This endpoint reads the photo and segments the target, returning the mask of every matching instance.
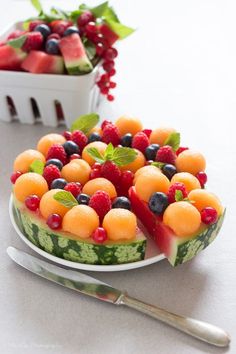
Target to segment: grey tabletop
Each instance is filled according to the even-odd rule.
[[[213,244],[190,262],[174,268],[165,260],[144,268],[114,273],[87,273],[116,287],[127,290],[133,296],[180,314],[197,318],[217,325],[228,331],[232,337],[231,347],[223,349],[209,346],[145,316],[128,309],[115,307],[75,293],[39,278],[15,265],[6,255],[6,249],[10,244],[34,254],[19,238],[11,225],[8,213],[8,205],[11,188],[9,178],[15,156],[25,149],[34,147],[41,136],[51,131],[62,131],[39,125],[23,125],[19,123],[0,123],[0,232],[2,243],[0,250],[0,347],[3,354],[53,353],[62,354],[113,354],[173,353],[177,354],[214,353],[236,353],[236,254],[235,219],[236,211],[235,156],[236,76],[235,23],[234,19],[235,5],[232,1],[201,1],[196,2],[180,1],[156,2],[146,1],[147,15],[143,15],[143,3],[132,1],[113,1],[125,21],[140,28],[135,35],[121,45],[118,66],[116,101],[112,104],[103,103],[100,109],[101,117],[113,119],[123,113],[129,113],[140,117],[146,127],[155,127],[163,124],[172,125],[182,133],[183,145],[191,146],[203,152],[207,158],[208,188],[218,194],[227,209],[226,219],[219,236]],[[5,16],[3,23],[16,19],[17,14],[30,14],[31,10],[27,2],[17,0],[4,5],[9,17]]]

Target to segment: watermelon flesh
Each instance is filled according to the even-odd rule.
[[[18,71],[16,70],[21,70],[21,65],[23,61],[27,55],[25,52],[18,48],[14,48],[8,45],[4,45],[0,46],[0,70],[13,70]]]
[[[149,208],[147,203],[141,200],[136,193],[135,187],[131,187],[129,191],[129,195],[133,211],[147,230],[157,245],[160,251],[165,254],[171,264],[174,266],[181,264],[191,259],[204,249],[215,239],[221,228],[224,218],[224,213],[221,215],[216,223],[209,226],[201,225],[200,229],[193,235],[186,237],[179,237],[175,235],[172,229],[162,223],[162,218],[153,214]]]
[[[119,37],[115,32],[110,29],[108,25],[104,24],[103,24],[99,26],[99,29],[101,33],[104,37],[107,43],[111,46],[119,39]]]
[[[75,33],[68,36],[64,37],[60,40],[59,46],[64,59],[65,65],[67,70],[70,75],[76,75],[85,74],[90,72],[94,69],[85,51],[85,49],[81,40],[80,36],[76,33]]]
[[[59,74],[63,74],[64,72],[64,62],[62,57],[58,55],[51,55],[41,51],[32,50],[28,55],[21,65],[22,69],[31,73],[35,73],[42,74],[40,73]]]

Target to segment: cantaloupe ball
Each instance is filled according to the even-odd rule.
[[[121,166],[120,167],[121,171],[129,170],[133,172],[134,173],[138,170],[144,166],[145,166],[146,161],[144,156],[143,153],[136,149],[133,149],[136,151],[137,155],[134,161],[128,164]]]
[[[28,149],[18,155],[15,160],[14,163],[13,167],[14,171],[19,171],[23,173],[29,172],[30,166],[35,160],[39,160],[45,163],[45,159],[44,155],[40,152],[36,150],[30,149]]]
[[[80,238],[87,238],[91,237],[92,233],[99,227],[99,217],[95,211],[95,210],[90,207],[86,205],[79,205],[74,207],[64,216],[62,224],[62,228],[64,231],[72,233],[72,234],[77,236]]]
[[[145,166],[139,169],[135,172],[134,179],[134,183],[135,183],[138,177],[142,174],[148,173],[153,171],[154,173],[157,172],[162,173],[160,169],[157,167],[153,165],[148,165],[146,166]]]
[[[94,147],[95,148],[99,151],[102,156],[106,150],[107,144],[104,143],[99,141],[95,141],[87,145],[83,150],[82,155],[82,159],[85,160],[91,167],[96,161],[88,154],[87,149],[90,148]]]
[[[64,144],[66,141],[65,137],[59,134],[53,133],[43,136],[40,140],[39,139],[37,146],[37,150],[41,152],[44,156],[46,156],[50,147],[54,144]]]
[[[81,159],[74,159],[69,163],[62,167],[61,174],[64,179],[68,182],[79,182],[83,185],[89,180],[89,176],[91,171],[91,168],[89,164],[85,161]]]
[[[143,128],[141,121],[137,118],[132,117],[128,116],[121,116],[116,120],[115,124],[118,128],[119,131],[121,135],[122,136],[128,133],[134,135],[142,130]]]
[[[159,127],[161,128],[154,129],[151,134],[149,140],[150,140],[150,144],[158,144],[161,146],[165,145],[165,142],[170,135],[177,131],[173,128],[169,127]]]
[[[157,171],[157,172],[150,171],[140,175],[137,179],[135,184],[135,188],[136,192],[140,199],[146,202],[148,202],[152,194],[156,192],[160,192],[167,193],[168,190],[170,185],[170,182],[167,177],[163,174]]]
[[[200,211],[206,207],[210,207],[215,208],[219,217],[223,212],[223,208],[224,209],[218,197],[214,194],[203,189],[196,189],[192,191],[191,191],[188,196],[189,200],[194,202],[193,205],[196,208]]]
[[[58,214],[62,217],[71,209],[69,208],[68,208],[63,205],[54,199],[54,195],[57,193],[63,191],[60,189],[52,189],[43,195],[40,201],[40,211],[43,217],[46,219],[52,214]]]
[[[174,175],[171,180],[171,185],[177,182],[180,182],[184,184],[186,188],[188,193],[193,190],[201,188],[200,182],[199,181],[196,177],[191,174],[187,172],[179,172]]]
[[[14,194],[17,199],[21,202],[24,202],[27,197],[31,195],[37,195],[40,199],[48,190],[48,185],[45,179],[39,174],[31,172],[23,174],[19,177],[18,177],[13,187]]]
[[[106,231],[107,233],[108,239],[116,241],[121,240],[126,240],[133,239],[136,237],[136,233],[137,221],[136,216],[130,211],[126,209],[116,208],[115,209],[111,209],[105,216],[103,222],[103,227]]]
[[[188,172],[194,175],[195,175],[199,172],[204,171],[206,167],[206,161],[203,155],[200,153],[196,151],[190,149],[184,151],[178,155],[175,162],[176,166],[178,172]]]
[[[87,194],[91,196],[92,195],[97,191],[100,190],[104,191],[108,193],[111,199],[116,197],[117,195],[116,189],[115,188],[113,184],[108,180],[104,178],[100,177],[101,178],[96,178],[89,181],[84,185],[83,189],[83,193]]]
[[[169,205],[166,209],[163,216],[163,222],[172,229],[177,236],[181,237],[190,236],[194,234],[199,228],[201,224],[201,216],[199,212],[193,205],[188,202],[184,201],[179,201],[181,202],[176,202]]]

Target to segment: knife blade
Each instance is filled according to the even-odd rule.
[[[230,337],[227,332],[211,324],[190,318],[181,316],[167,311],[158,307],[151,305],[129,296],[128,294],[94,278],[79,272],[62,268],[39,259],[13,247],[8,247],[7,252],[11,259],[19,265],[35,274],[53,282],[86,295],[117,305],[124,305],[150,316],[183,332],[200,340],[219,347],[225,347],[229,345],[230,341]]]

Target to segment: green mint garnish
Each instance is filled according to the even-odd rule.
[[[74,130],[80,130],[86,134],[95,126],[98,124],[99,120],[99,115],[95,113],[90,113],[92,114],[83,115],[81,116],[72,123],[71,129],[72,133]]]
[[[86,150],[89,155],[97,162],[101,163],[101,164],[105,162],[104,155],[103,157],[100,153],[96,148],[92,147],[91,148],[87,148]]]
[[[107,18],[105,21],[107,24],[111,29],[114,32],[119,36],[119,39],[123,39],[132,34],[135,30],[135,29],[126,26],[120,23],[113,20]]]
[[[44,163],[40,160],[35,160],[30,166],[30,172],[38,173],[38,174],[42,175],[43,173],[44,167]]]
[[[59,191],[61,192],[57,192],[53,197],[58,202],[66,207],[71,208],[77,205],[78,205],[78,203],[74,196],[70,192],[66,191]]]
[[[13,39],[8,41],[7,44],[16,49],[21,48],[22,48],[22,47],[24,44],[26,39],[26,35],[24,35],[19,37],[15,39]]]
[[[183,200],[183,194],[181,190],[176,190],[175,193],[175,201],[178,202]]]
[[[108,1],[107,1],[103,3],[102,3],[99,5],[90,9],[90,10],[96,18],[100,18],[104,16],[104,15],[107,11],[109,7]]]
[[[43,9],[41,4],[39,0],[31,0],[31,3],[34,7],[39,13],[43,13]]]
[[[168,145],[172,147],[175,152],[179,147],[180,145],[180,134],[181,133],[175,132],[171,134],[170,135],[166,140],[164,143],[164,145]]]
[[[152,162],[151,165],[157,167],[161,169],[165,166],[165,163],[161,162]]]

